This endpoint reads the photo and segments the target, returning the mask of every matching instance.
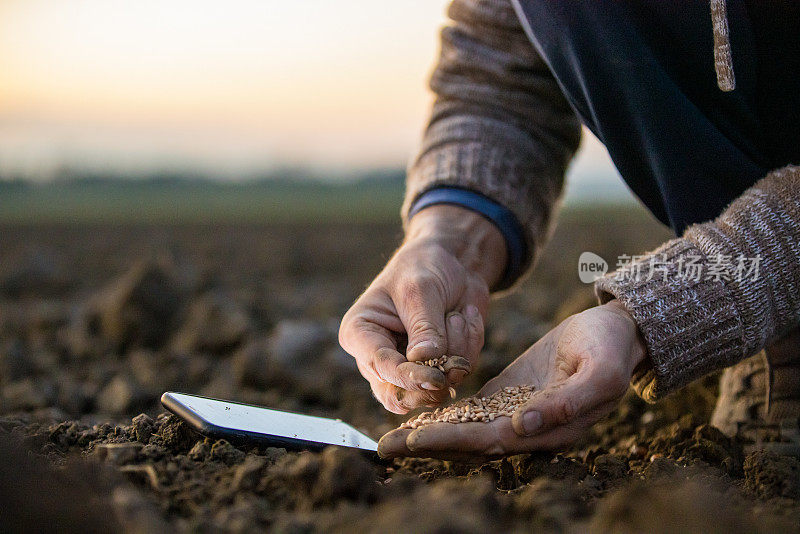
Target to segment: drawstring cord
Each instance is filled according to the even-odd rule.
[[[726,0],[710,0],[710,5],[713,28],[715,69],[719,89],[726,92],[735,90],[735,77],[733,69],[732,53],[729,35],[729,26],[728,22]]]

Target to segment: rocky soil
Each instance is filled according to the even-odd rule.
[[[61,524],[66,531],[328,532],[333,531],[484,532],[488,531],[621,532],[796,532],[800,523],[800,461],[764,452],[745,454],[743,446],[706,424],[715,397],[714,376],[657,405],[647,405],[632,396],[571,450],[517,456],[480,465],[412,459],[383,464],[351,450],[329,448],[320,453],[238,447],[198,436],[158,405],[159,394],[167,390],[189,392],[344,419],[375,438],[404,420],[381,410],[349,357],[336,345],[337,320],[390,252],[399,234],[396,227],[347,225],[328,227],[146,227],[4,228],[0,284],[0,512],[3,530],[39,530]],[[483,364],[458,394],[467,395],[550,327],[550,320],[588,306],[587,290],[575,283],[572,265],[559,269],[569,281],[554,285],[556,264],[545,262],[542,273],[513,297],[497,303],[489,323]],[[646,245],[647,234],[587,247],[578,222],[559,229],[552,247],[570,257],[569,247],[584,247],[607,255]]]

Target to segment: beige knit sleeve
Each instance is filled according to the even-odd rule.
[[[580,140],[580,124],[565,100],[553,76],[526,36],[509,0],[455,0],[448,11],[453,23],[442,30],[440,58],[429,83],[436,97],[420,150],[409,167],[405,200],[402,213],[405,223],[411,203],[422,193],[438,186],[456,186],[479,192],[511,210],[524,228],[530,256],[543,245],[551,213],[561,193],[565,169]]]
[[[755,353],[800,323],[800,167],[787,167],[770,173],[736,200],[714,221],[690,227],[681,238],[670,241],[622,269],[597,281],[595,288],[601,303],[616,297],[622,302],[637,322],[647,346],[649,358],[634,375],[633,386],[645,400],[653,401],[708,373],[731,365]]]

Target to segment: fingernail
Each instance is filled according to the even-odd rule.
[[[541,427],[542,423],[542,418],[541,413],[537,411],[532,410],[525,413],[522,421],[524,429],[527,435],[532,435]]]
[[[448,318],[448,326],[455,331],[459,331],[463,330],[466,324],[463,316],[458,313],[453,313]]]
[[[434,341],[430,340],[425,340],[420,342],[419,342],[407,348],[407,350],[417,349],[421,348],[424,349],[429,348],[433,348],[435,349],[437,345]]]
[[[451,384],[459,385],[467,375],[467,371],[462,369],[451,369],[447,375],[448,379]]]
[[[428,390],[439,390],[440,388],[436,386],[429,382],[423,382],[421,385],[422,388]]]
[[[473,319],[477,318],[480,314],[478,308],[474,305],[471,304],[467,306],[465,310],[465,314],[471,319]]]

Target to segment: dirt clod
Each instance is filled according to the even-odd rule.
[[[137,441],[144,444],[148,443],[154,427],[154,421],[146,414],[142,413],[132,419],[132,425]]]
[[[605,454],[597,457],[594,461],[593,473],[595,477],[602,479],[618,480],[626,477],[628,470],[628,461],[626,457],[621,455]]]
[[[118,279],[112,282],[91,301],[88,320],[91,328],[118,346],[139,345],[156,348],[167,340],[178,319],[182,304],[182,291],[176,277],[163,262],[145,260],[140,262]]]
[[[168,414],[158,420],[156,435],[163,446],[172,451],[177,452],[181,452],[193,447],[198,436],[183,420],[172,414]]]
[[[225,440],[218,440],[211,446],[209,458],[213,460],[220,461],[228,465],[232,465],[241,462],[245,456],[243,452],[233,446]]]
[[[796,458],[778,455],[764,450],[752,452],[744,461],[744,468],[746,487],[762,498],[783,497],[794,499],[800,498],[800,461]]]

